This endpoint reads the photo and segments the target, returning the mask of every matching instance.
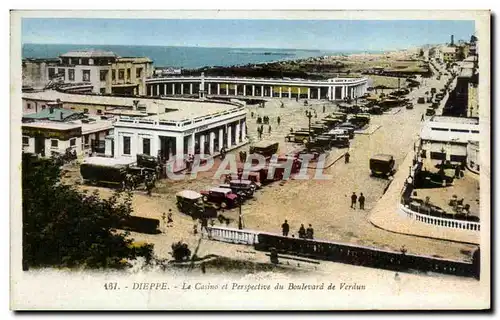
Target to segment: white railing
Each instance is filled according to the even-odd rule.
[[[208,227],[208,231],[202,230],[203,237],[212,240],[234,243],[238,244],[253,245],[258,243],[258,232],[250,230],[241,230],[232,228],[222,227]]]
[[[480,223],[476,222],[459,220],[442,218],[419,213],[412,210],[406,205],[400,204],[400,211],[405,215],[411,219],[422,223],[431,224],[437,226],[446,228],[467,230],[480,232]]]

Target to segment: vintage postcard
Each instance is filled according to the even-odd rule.
[[[426,11],[36,11],[11,11],[11,310],[475,310],[490,309],[490,11],[438,11]]]

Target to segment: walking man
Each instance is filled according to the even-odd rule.
[[[422,121],[426,120],[425,119],[424,113],[423,115],[422,113],[421,120]]]
[[[298,234],[298,235],[300,239],[305,239],[306,237],[306,232],[305,228],[303,224],[302,223],[299,229]]]
[[[269,125],[268,133],[271,134],[271,129],[272,131],[271,126],[271,125]]]
[[[359,201],[360,209],[363,210],[364,210],[365,198],[363,194],[364,193],[361,193],[358,200]]]
[[[285,220],[281,227],[282,227],[282,232],[283,236],[287,237],[289,232],[289,228],[290,228],[288,223],[287,220]]]
[[[281,120],[279,116],[277,118],[277,123],[279,127]]]
[[[353,194],[351,196],[351,208],[357,209],[356,208],[357,196],[355,192],[353,192]]]
[[[345,162],[346,164],[349,163],[350,155],[351,154],[347,151],[345,154]]]

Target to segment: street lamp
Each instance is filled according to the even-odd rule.
[[[238,191],[240,192],[237,192],[238,197],[239,209],[239,216],[238,229],[241,230],[243,229],[242,222],[242,205],[244,193],[242,191]]]
[[[311,119],[313,116],[313,112],[312,114],[311,110],[307,110],[306,112],[306,116],[308,119],[308,141],[310,144],[311,140]]]

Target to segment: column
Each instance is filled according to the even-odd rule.
[[[320,100],[321,96],[321,88],[318,88],[317,91],[318,96],[317,99]]]
[[[150,90],[150,96],[153,96],[153,86],[151,85],[149,86]]]
[[[220,95],[220,85],[218,82],[217,87],[217,95]]]
[[[273,97],[273,88],[274,87],[270,86],[270,91],[269,96],[272,97]]]
[[[214,154],[214,144],[215,136],[215,132],[211,131],[209,135],[209,151],[211,155]]]
[[[307,90],[307,98],[310,99],[311,91],[311,90],[309,87]]]
[[[181,95],[185,94],[184,93],[184,83],[181,83]]]
[[[205,154],[205,133],[201,133],[200,138],[200,154],[203,158]]]
[[[298,91],[298,97],[300,100],[301,89],[299,86]]]
[[[232,144],[231,138],[232,130],[232,126],[233,125],[229,124],[227,126],[227,147],[230,148]]]
[[[190,83],[190,93],[192,96],[193,92],[193,85],[194,84]]]
[[[240,125],[239,120],[236,124],[235,129],[235,144],[239,144],[241,140],[240,139]]]
[[[245,141],[246,137],[246,122],[247,121],[243,120],[241,122],[242,137],[242,141]]]
[[[211,83],[207,83],[208,87],[208,93],[210,96],[211,92]]]
[[[255,96],[255,85],[252,85],[252,96]]]
[[[172,83],[171,87],[172,85],[172,95],[175,95],[175,83]]]
[[[166,97],[167,93],[167,84],[164,84],[164,94]]]
[[[189,136],[188,141],[188,154],[193,154],[194,156],[195,144],[195,134],[194,132]]]
[[[160,95],[159,94],[160,88],[160,86],[159,83],[156,87],[156,96]]]
[[[280,85],[279,90],[279,98],[282,98],[282,88]]]
[[[347,86],[343,85],[341,91],[341,99],[344,99],[346,96],[346,87]]]
[[[332,88],[330,85],[328,88],[328,100],[331,100],[331,96]]]
[[[243,95],[246,96],[246,85],[243,85]]]
[[[176,168],[179,169],[184,167],[184,137],[181,135],[180,135],[176,137],[176,157],[175,155]]]
[[[264,97],[264,87],[262,84],[261,89],[261,97]]]
[[[238,86],[239,85],[235,84],[235,90],[234,88],[235,96],[239,95],[238,94],[238,90],[237,92]]]
[[[289,99],[293,98],[291,96],[291,87],[288,87],[288,95]]]
[[[219,150],[217,150],[218,153],[224,144],[223,141],[223,128],[220,128],[219,131]]]

